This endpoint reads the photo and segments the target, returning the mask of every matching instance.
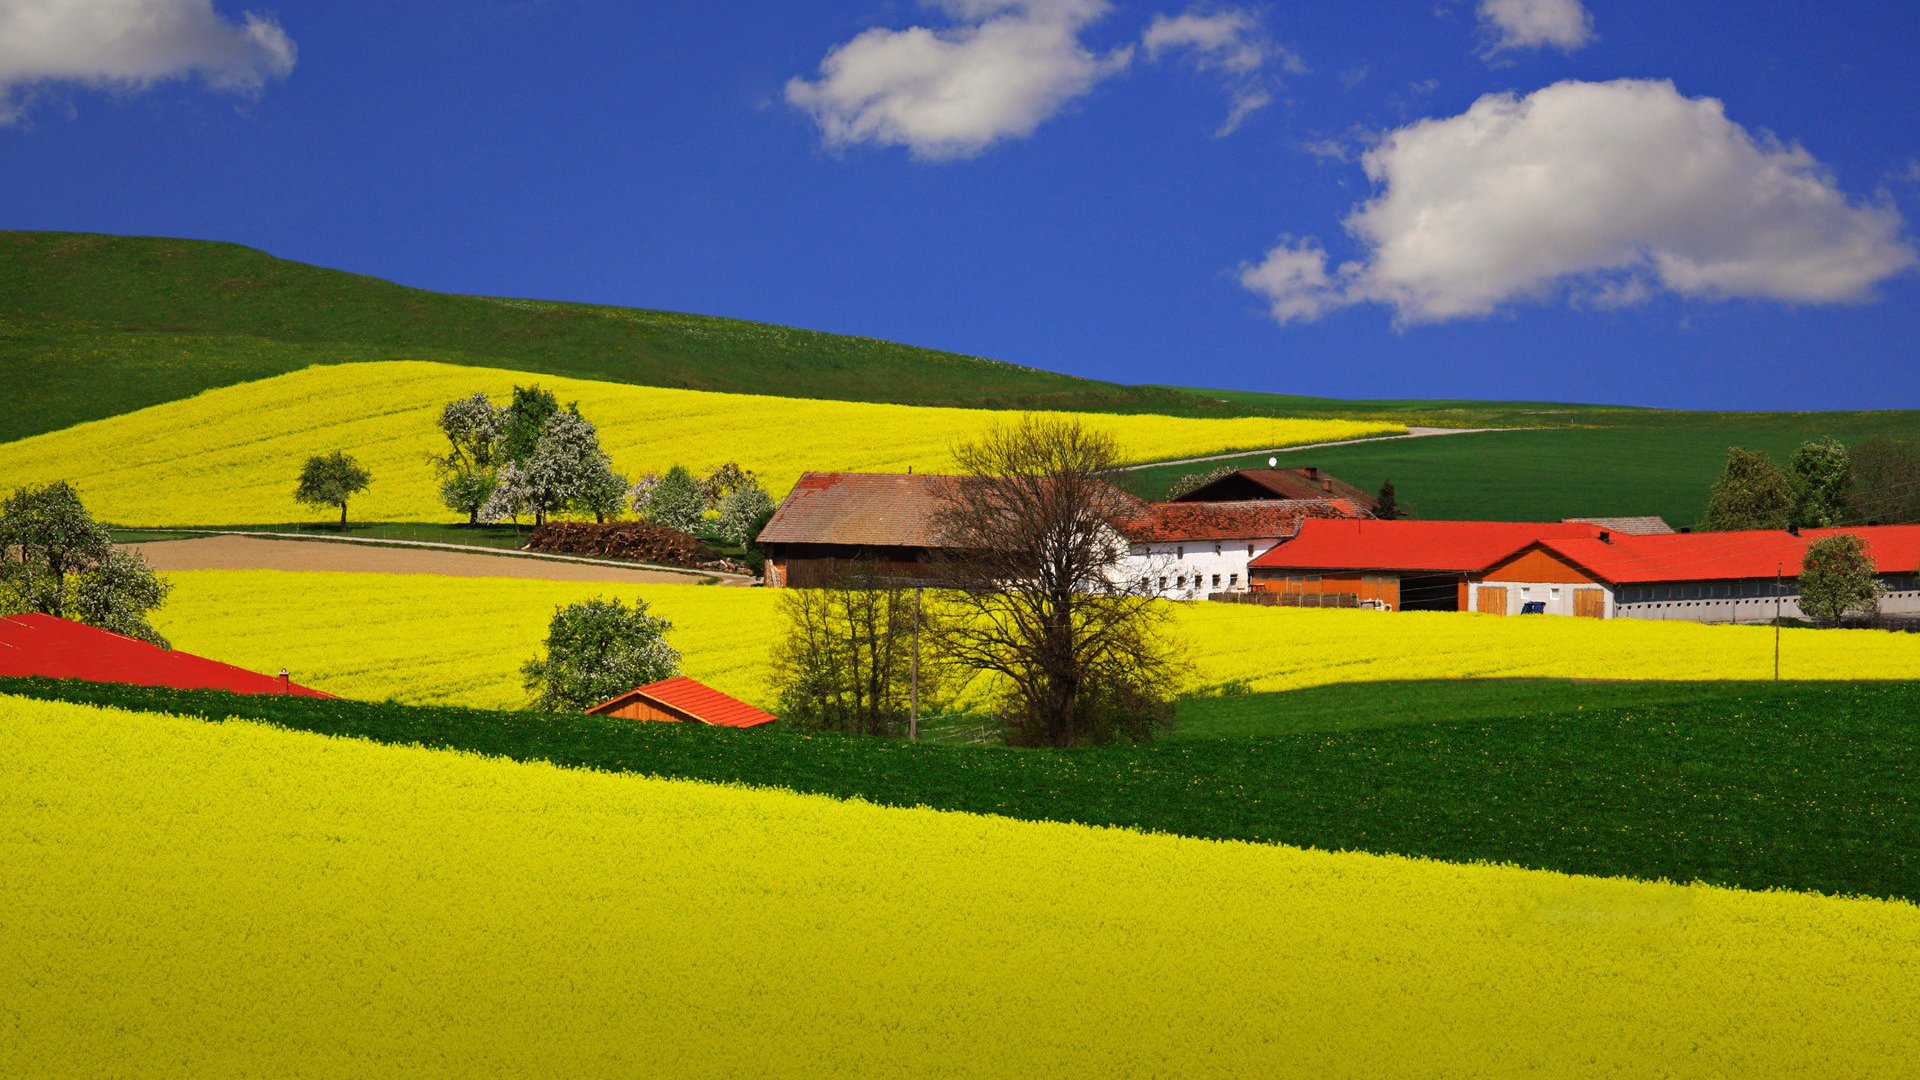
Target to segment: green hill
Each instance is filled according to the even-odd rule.
[[[1313,464],[1369,491],[1391,479],[1401,505],[1417,517],[1432,519],[1552,520],[1568,517],[1660,515],[1677,527],[1696,523],[1730,446],[1765,451],[1784,464],[1802,441],[1830,437],[1850,445],[1877,434],[1920,440],[1920,410],[1805,412],[1715,412],[1556,403],[1398,400],[1356,401],[1237,391],[1194,390],[1198,394],[1304,418],[1379,419],[1415,426],[1508,429],[1438,438],[1386,440],[1280,456],[1283,464]],[[1128,486],[1143,496],[1157,497],[1183,476],[1213,466],[1161,466],[1129,473]],[[1252,455],[1217,464],[1264,468],[1267,455]]]
[[[438,360],[644,385],[847,400],[978,407],[1032,407],[1199,416],[1260,415],[1267,409],[1160,388],[1129,387],[968,356],[879,341],[713,317],[605,306],[450,295],[276,258],[257,250],[229,243],[88,234],[0,231],[0,383],[33,390],[0,409],[0,443],[185,397],[206,389],[278,375],[314,364],[399,359]]]

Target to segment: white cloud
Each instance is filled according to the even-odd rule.
[[[1158,61],[1170,52],[1185,52],[1198,70],[1219,73],[1226,82],[1232,99],[1228,117],[1215,134],[1222,137],[1236,130],[1249,116],[1273,102],[1273,81],[1267,70],[1271,65],[1294,75],[1307,70],[1297,54],[1273,42],[1265,32],[1259,16],[1249,10],[1228,8],[1209,12],[1194,9],[1177,16],[1157,15],[1144,33],[1142,43],[1150,60]]]
[[[1522,98],[1509,94],[1484,96],[1458,117],[1422,121],[1385,134],[1361,159],[1378,194],[1351,210],[1343,225],[1365,255],[1332,271],[1318,242],[1286,240],[1240,272],[1243,285],[1267,298],[1280,322],[1307,319],[1355,302],[1388,304],[1405,323],[1485,316],[1514,299],[1549,299],[1561,293],[1590,306],[1615,307],[1644,301],[1661,290],[1699,301],[1747,298],[1814,304],[1870,301],[1878,284],[1916,264],[1900,214],[1886,201],[1852,200],[1808,151],[1734,124],[1714,98],[1684,98],[1669,81],[1620,81],[1605,83],[1562,82]]]
[[[97,87],[138,89],[165,79],[198,74],[211,88],[254,93],[270,78],[284,77],[294,68],[296,47],[274,19],[248,12],[236,23],[214,12],[211,0],[0,0],[0,124],[18,120],[22,109],[17,92],[44,82],[69,81]]]
[[[1592,17],[1580,0],[1481,0],[1478,11],[1482,26],[1491,38],[1490,52],[1547,47],[1552,46],[1571,53],[1594,41]]]
[[[1082,28],[1108,13],[1108,0],[928,0],[927,5],[945,12],[955,24],[943,28],[871,29],[832,49],[822,61],[818,80],[791,79],[785,87],[786,101],[812,115],[827,145],[836,147],[864,143],[905,146],[916,158],[939,160],[973,156],[999,140],[1028,136],[1042,123],[1130,62],[1130,48],[1098,56],[1080,42]]]

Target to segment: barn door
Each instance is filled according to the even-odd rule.
[[[1604,619],[1606,614],[1606,593],[1600,589],[1577,589],[1574,593],[1575,609],[1574,613],[1577,617],[1600,618]]]
[[[1503,615],[1508,614],[1508,589],[1504,587],[1492,587],[1482,585],[1478,592],[1477,610],[1481,613]]]

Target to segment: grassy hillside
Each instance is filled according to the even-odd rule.
[[[1331,693],[1263,695],[1256,704],[1276,718],[1264,734],[1057,752],[909,744],[899,740],[798,733],[777,728],[740,732],[570,716],[236,696],[39,680],[0,680],[0,692],[206,716],[254,718],[301,730],[621,772],[780,787],[802,792],[1039,820],[1111,825],[1190,836],[1523,865],[1578,873],[1920,899],[1920,862],[1909,848],[1920,823],[1920,734],[1910,720],[1920,706],[1920,683],[1756,683],[1653,689],[1645,703],[1568,688],[1572,711],[1508,711],[1503,687],[1429,682],[1418,689],[1434,712],[1417,721],[1395,712],[1390,686],[1372,725],[1355,726]],[[1349,700],[1368,700],[1379,687],[1344,687]]]
[[[1249,415],[1263,410],[1155,388],[1133,388],[935,350],[729,319],[616,307],[449,295],[289,261],[235,244],[107,235],[0,231],[0,384],[33,389],[0,409],[0,442],[189,396],[202,390],[289,372],[309,365],[397,359],[429,359],[643,385],[849,400],[982,407],[1031,407],[1186,415]]]
[[[1903,903],[1569,877],[1526,870],[1232,844],[547,767],[231,723],[0,698],[0,813],[25,841],[0,844],[1,999],[9,1005],[0,1069],[6,1076],[360,1076],[404,1070],[408,1076],[1245,1076],[1276,1077],[1460,1075],[1895,1076],[1920,1052],[1911,974],[1920,910]],[[638,742],[766,749],[781,740],[654,731]]]
[[[71,480],[100,519],[131,526],[175,526],[338,518],[326,508],[304,508],[291,497],[301,464],[310,456],[344,448],[372,472],[374,483],[348,507],[366,521],[463,521],[441,503],[432,457],[446,447],[435,421],[444,403],[480,391],[503,403],[515,385],[538,381],[595,423],[616,468],[635,478],[680,464],[702,471],[731,460],[757,473],[776,499],[783,496],[803,470],[936,471],[950,468],[952,448],[1004,421],[1005,413],[986,410],[816,400],[646,387],[440,363],[397,361],[318,367],[236,386],[0,446],[0,477],[13,484]],[[1149,461],[1249,447],[1269,447],[1387,433],[1401,429],[1373,422],[1265,418],[1197,418],[1082,413],[1088,425],[1111,434],[1130,460]]]
[[[1315,464],[1369,491],[1392,479],[1401,505],[1420,518],[1437,519],[1556,520],[1565,517],[1658,514],[1677,527],[1695,523],[1731,445],[1766,451],[1784,463],[1802,441],[1829,436],[1850,443],[1875,433],[1920,437],[1920,411],[1805,413],[1701,413],[1598,409],[1583,426],[1501,431],[1328,448],[1280,456],[1283,465]],[[1127,474],[1129,486],[1152,498],[1185,474],[1214,466],[1162,466]],[[1301,409],[1298,416],[1371,417],[1421,425],[1435,418],[1415,410]],[[1268,455],[1253,455],[1220,464],[1264,468]],[[1582,417],[1577,409],[1557,417]]]

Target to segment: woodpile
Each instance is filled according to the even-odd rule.
[[[726,573],[749,573],[749,569],[727,558],[699,538],[677,530],[645,522],[619,522],[604,524],[581,522],[551,522],[535,528],[524,549],[529,551],[621,560]]]

